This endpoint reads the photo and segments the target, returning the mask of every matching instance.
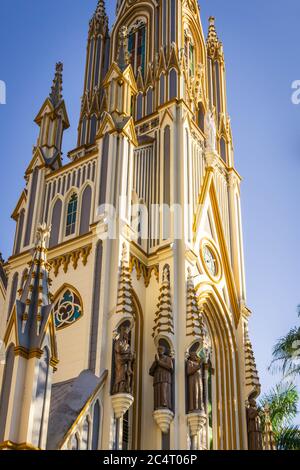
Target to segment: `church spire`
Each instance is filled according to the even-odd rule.
[[[46,164],[53,169],[56,169],[61,166],[62,140],[64,130],[68,129],[70,126],[65,104],[62,94],[62,86],[63,80],[62,76],[63,70],[63,63],[57,62],[55,69],[55,74],[50,93],[44,102],[35,120],[36,124],[40,127],[40,132],[35,150],[39,149]]]
[[[209,19],[209,26],[207,40],[207,48],[209,57],[213,59],[217,58],[218,53],[223,53],[223,46],[218,37],[215,25],[215,18],[211,16]]]
[[[53,83],[49,97],[54,107],[56,107],[61,101],[63,99],[62,92],[63,86],[62,88],[63,77],[62,79],[63,68],[63,64],[59,62],[56,64],[55,75],[53,82]]]
[[[99,0],[95,11],[89,23],[89,29],[87,49],[85,76],[80,118],[78,130],[78,147],[94,144],[100,118],[102,111],[103,94],[101,88],[101,84],[107,72],[109,63],[110,42],[109,33],[109,23],[104,0]]]
[[[106,31],[108,27],[108,17],[106,11],[105,4],[104,0],[98,0],[98,3],[96,9],[92,18],[90,21],[90,30],[99,31],[102,29],[102,32],[106,32]]]
[[[33,257],[29,264],[30,270],[25,282],[24,288],[20,290],[19,295],[20,295],[19,304],[21,306],[22,314],[22,334],[24,334],[27,326],[31,325],[35,330],[34,335],[39,336],[42,323],[48,315],[51,306],[51,302],[49,290],[49,274],[50,266],[47,261],[47,251],[46,244],[50,235],[50,231],[46,224],[42,224],[37,228],[36,244],[33,255]]]

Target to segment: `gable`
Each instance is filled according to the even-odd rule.
[[[208,168],[205,176],[197,213],[195,217],[194,234],[194,242],[199,254],[201,249],[201,244],[204,238],[208,239],[216,249],[216,254],[219,254],[221,267],[226,287],[220,293],[225,300],[228,295],[236,326],[238,325],[240,317],[240,311],[235,282],[230,260],[230,256],[227,245],[223,226],[213,177],[213,168]]]

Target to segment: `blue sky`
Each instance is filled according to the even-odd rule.
[[[275,383],[276,378],[267,372],[274,342],[297,322],[296,308],[300,301],[299,277],[300,259],[300,227],[298,210],[300,197],[299,175],[300,171],[300,107],[291,103],[291,83],[300,78],[300,60],[299,56],[300,32],[299,28],[300,0],[287,0],[283,2],[271,0],[244,2],[237,0],[204,0],[200,2],[203,27],[206,32],[208,17],[214,14],[219,35],[224,44],[227,69],[228,100],[234,135],[236,168],[243,177],[242,200],[248,292],[248,304],[253,312],[250,329],[264,391]],[[6,258],[10,253],[13,241],[14,223],[9,218],[24,184],[23,174],[31,158],[32,147],[36,142],[38,129],[33,120],[50,89],[56,61],[64,61],[64,94],[72,128],[65,133],[64,144],[65,154],[76,145],[77,126],[82,92],[88,22],[97,2],[92,0],[1,0],[0,13],[0,79],[7,83],[7,105],[0,107],[0,148],[1,170],[0,225],[0,249]],[[115,0],[106,0],[111,19],[114,13]]]

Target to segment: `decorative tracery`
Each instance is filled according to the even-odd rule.
[[[130,55],[130,59],[133,70],[136,75],[138,72],[139,68],[141,68],[142,74],[144,76],[146,60],[146,25],[144,20],[137,20],[128,30],[128,51]]]
[[[81,318],[83,314],[83,310],[81,301],[78,294],[77,294],[70,288],[66,288],[59,296],[58,300],[54,304],[54,315],[56,328],[59,329],[69,326],[77,321]]]

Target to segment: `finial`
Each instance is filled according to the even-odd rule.
[[[55,75],[52,86],[50,95],[49,95],[52,102],[55,107],[59,104],[62,99],[62,80],[63,64],[59,61],[56,65]]]
[[[126,26],[124,26],[120,29],[119,36],[119,46],[117,62],[119,67],[122,71],[128,66],[129,62],[129,57],[127,44],[128,38],[128,30]]]
[[[108,17],[106,13],[105,3],[104,0],[98,0],[98,3],[94,14],[90,22],[90,28],[92,28],[94,24],[96,31],[97,29],[98,32],[101,27],[107,28],[108,26]]]
[[[209,24],[207,40],[207,48],[209,56],[210,57],[214,59],[218,51],[220,54],[220,46],[221,44],[218,38],[215,26],[215,17],[211,16],[209,18]]]
[[[50,237],[51,227],[48,227],[45,223],[38,225],[36,236],[36,247],[39,248],[46,249],[46,245],[48,240]]]

